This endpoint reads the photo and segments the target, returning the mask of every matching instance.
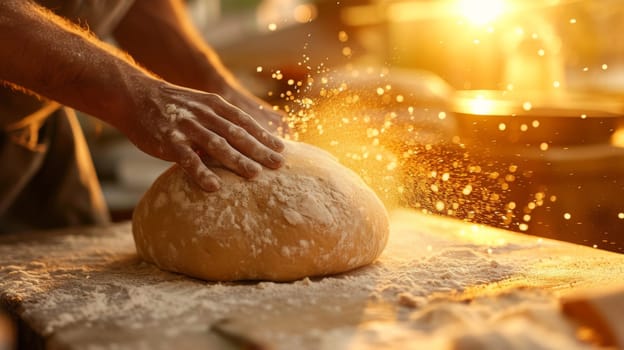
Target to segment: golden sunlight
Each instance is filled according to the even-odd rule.
[[[477,98],[467,102],[469,103],[471,112],[477,115],[486,115],[490,114],[493,110],[493,101],[485,98],[483,95],[478,95]]]
[[[472,23],[478,25],[482,25],[490,23],[495,20],[505,11],[505,0],[458,0],[457,6],[460,14],[468,19]]]

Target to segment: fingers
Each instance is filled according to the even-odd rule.
[[[283,142],[275,135],[265,129],[254,119],[242,111],[238,110],[236,111],[232,111],[232,118],[227,118],[231,122],[238,125],[244,129],[252,136],[266,146],[275,151],[281,152],[285,147]]]
[[[189,136],[191,140],[194,140],[194,146],[200,149],[206,155],[228,169],[245,178],[252,178],[256,176],[262,171],[262,167],[253,160],[247,157],[229,143],[227,139],[215,132],[204,127],[196,121],[189,121],[188,129],[186,132]],[[272,150],[267,149],[267,152],[274,153]],[[251,138],[248,134],[247,138]]]
[[[271,169],[277,169],[283,164],[284,160],[283,156],[276,151],[275,148],[284,148],[283,142],[278,138],[270,134],[265,129],[260,135],[265,138],[265,143],[260,139],[255,137],[243,126],[237,125],[226,118],[222,118],[216,115],[216,112],[204,106],[195,105],[195,112],[199,115],[203,114],[211,117],[211,123],[207,125],[202,124],[200,118],[192,120],[188,119],[183,122],[192,130],[197,130],[196,134],[203,129],[211,130],[224,138],[232,146],[246,156]],[[205,139],[206,135],[199,135],[194,139],[197,147],[204,148]],[[273,145],[272,149],[265,144],[269,142],[269,137],[274,137],[279,143]]]
[[[187,145],[180,145],[175,147],[175,151],[178,160],[177,162],[191,179],[203,189],[208,192],[213,192],[219,190],[220,186],[220,182],[218,176],[208,169],[199,156]]]
[[[168,104],[167,110],[169,125],[169,140],[174,157],[187,174],[201,187],[207,191],[217,191],[220,186],[219,177],[207,167],[208,159],[245,178],[253,178],[262,171],[262,165],[277,170],[284,162],[284,158],[279,152],[285,148],[283,141],[263,128],[257,121],[240,109],[232,105],[216,94],[197,93],[198,91],[183,89],[168,97],[178,105]],[[191,111],[188,113],[176,113],[175,118],[171,118],[172,114],[179,110]]]
[[[232,123],[239,126],[261,143],[275,151],[281,152],[285,147],[283,142],[276,136],[272,134],[265,129],[254,119],[240,109],[232,105],[217,95],[213,95],[212,98],[220,99],[220,101],[211,105],[212,108],[216,114],[226,119]],[[199,104],[195,106],[205,113],[211,113],[205,106]]]
[[[247,132],[246,130],[241,127],[224,120],[214,126],[216,132],[227,140],[227,142],[246,156],[271,169],[277,169],[283,164],[284,160],[282,155],[270,148],[266,146]]]

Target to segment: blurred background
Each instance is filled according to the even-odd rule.
[[[188,9],[197,27],[222,58],[223,62],[251,91],[287,112],[293,131],[291,137],[324,147],[365,178],[390,207],[405,206],[427,212],[545,237],[549,237],[620,252],[624,249],[624,82],[624,4],[619,0],[335,0],[331,1],[275,0],[188,0]],[[84,118],[87,134],[108,204],[115,220],[127,220],[140,196],[169,164],[145,156],[112,129]]]

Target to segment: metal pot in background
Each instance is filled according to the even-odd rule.
[[[555,91],[458,91],[453,99],[451,108],[456,119],[458,135],[470,153],[502,168],[517,167],[514,182],[506,193],[507,201],[514,204],[513,214],[517,219],[517,225],[511,225],[510,229],[546,237],[579,243],[616,251],[624,251],[624,201],[624,146],[615,137],[624,130],[624,101],[609,95]]]

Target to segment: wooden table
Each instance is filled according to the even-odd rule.
[[[285,348],[335,349],[350,348],[511,348],[545,346],[584,347],[577,339],[577,327],[560,312],[559,297],[584,289],[624,285],[624,255],[510,232],[405,210],[392,212],[392,236],[382,257],[373,265],[338,276],[307,279],[290,283],[253,282],[245,283],[210,283],[162,271],[136,257],[129,223],[102,228],[89,228],[5,236],[0,238],[0,301],[19,322],[22,345],[64,349],[103,348]]]

